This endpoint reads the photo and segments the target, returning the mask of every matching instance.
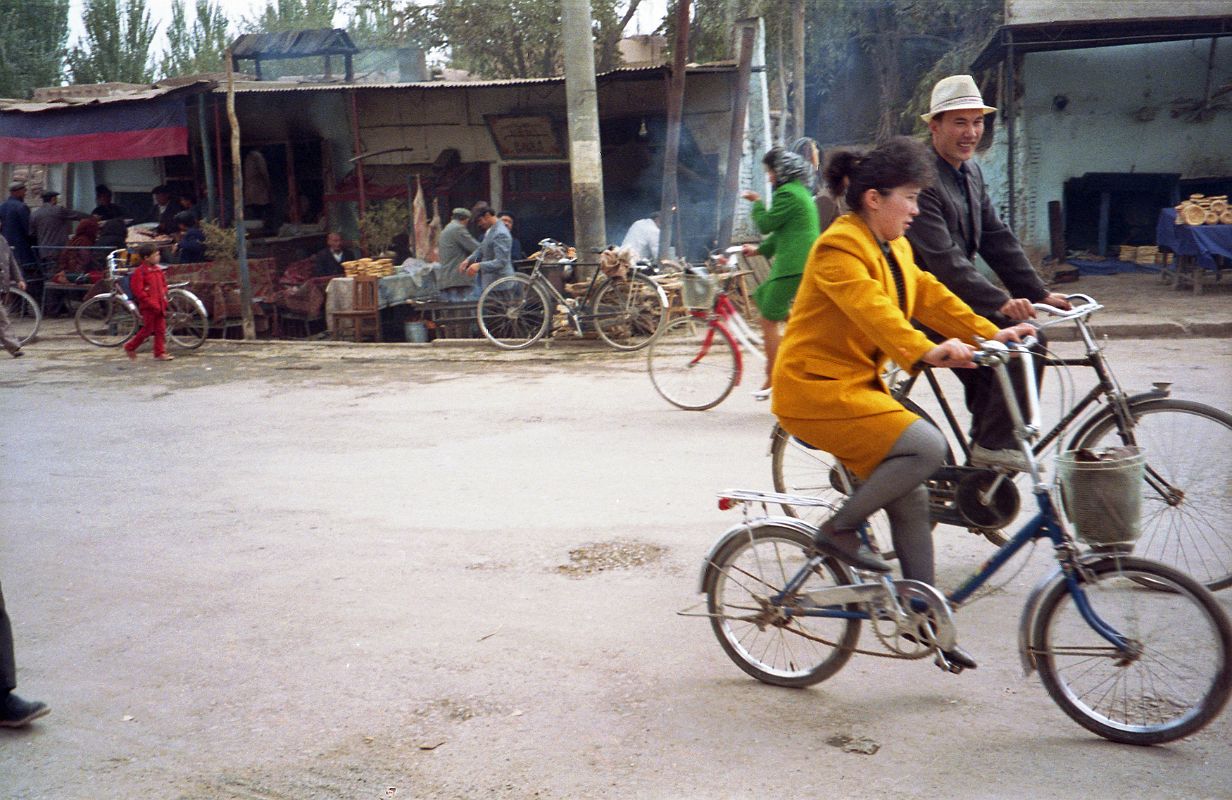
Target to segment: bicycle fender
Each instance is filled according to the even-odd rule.
[[[1029,677],[1036,668],[1032,652],[1036,643],[1031,638],[1038,615],[1041,600],[1055,585],[1066,580],[1065,574],[1059,565],[1041,579],[1032,590],[1024,605],[1020,620],[1018,638],[1020,657],[1024,672],[1024,677]],[[1109,557],[1107,553],[1087,553],[1078,557],[1078,563],[1084,565],[1094,563]]]
[[[1018,636],[1018,644],[1024,677],[1029,677],[1035,670],[1035,664],[1032,652],[1034,643],[1031,639],[1031,634],[1038,616],[1039,604],[1046,591],[1058,582],[1064,580],[1064,574],[1058,565],[1040,580],[1032,590],[1027,599],[1021,612]]]
[[[174,293],[190,301],[199,313],[208,320],[209,316],[202,301],[195,294],[183,289],[175,289],[168,292],[169,295]]]
[[[746,519],[726,530],[709,550],[703,562],[699,578],[698,593],[704,593],[708,577],[713,569],[714,559],[729,542],[741,535],[746,535],[753,529],[761,527],[782,527],[792,529],[811,538],[816,535],[816,529],[800,519],[783,516],[767,516]]]
[[[1104,406],[1100,411],[1094,414],[1070,437],[1068,449],[1073,450],[1094,427],[1113,415],[1112,407]],[[1170,389],[1154,389],[1130,396],[1126,400],[1127,405],[1132,409],[1135,405],[1163,399],[1170,397]]]

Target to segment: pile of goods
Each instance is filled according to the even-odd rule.
[[[380,259],[362,258],[354,261],[343,261],[342,265],[346,277],[354,277],[358,275],[377,277],[384,277],[394,274],[395,268],[392,259],[384,258]]]
[[[1232,209],[1228,206],[1227,195],[1212,196],[1208,197],[1201,194],[1193,194],[1186,200],[1176,207],[1177,213],[1176,224],[1184,224],[1194,226],[1206,224],[1232,224]]]
[[[1123,262],[1135,263],[1141,265],[1153,265],[1158,263],[1159,249],[1157,245],[1146,245],[1137,247],[1128,245],[1122,245],[1119,249],[1118,259]]]
[[[537,251],[528,257],[531,260],[538,260],[542,255],[546,263],[558,262],[577,259],[576,248],[570,246],[566,248],[562,247],[548,247],[543,250]]]

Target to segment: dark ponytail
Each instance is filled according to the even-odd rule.
[[[863,195],[870,189],[886,192],[904,185],[928,187],[935,181],[936,173],[929,150],[919,141],[906,137],[896,137],[866,153],[847,150],[834,152],[824,172],[827,187],[833,195],[843,194],[849,208],[856,212],[863,208]]]

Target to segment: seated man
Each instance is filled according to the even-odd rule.
[[[190,211],[181,211],[175,215],[179,233],[176,249],[178,254],[178,263],[183,264],[201,263],[206,261],[206,242],[204,233],[194,213]]]
[[[153,203],[146,221],[157,223],[156,232],[162,235],[174,234],[179,230],[175,219],[176,214],[182,210],[178,202],[174,198],[169,188],[163,184],[152,188]]]
[[[358,259],[358,253],[352,248],[344,248],[341,235],[336,232],[330,232],[327,237],[327,246],[314,256],[313,267],[313,277],[340,276],[344,274],[342,262]]]

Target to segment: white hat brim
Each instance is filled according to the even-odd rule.
[[[937,107],[932,109],[927,113],[920,115],[923,121],[928,122],[936,115],[947,111],[960,110],[981,110],[985,114],[997,112],[998,108],[983,105],[982,101],[978,103],[971,102],[963,100],[958,100],[951,104],[944,103]]]

